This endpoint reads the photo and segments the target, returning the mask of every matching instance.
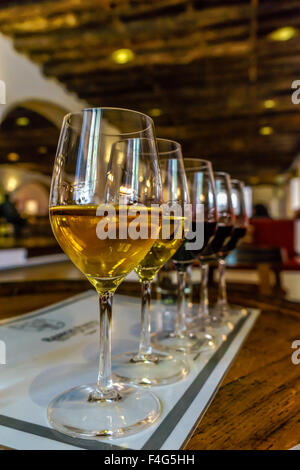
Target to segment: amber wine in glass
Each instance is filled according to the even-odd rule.
[[[89,205],[86,206],[61,206],[50,208],[50,218],[53,231],[61,247],[71,260],[86,276],[95,287],[98,292],[114,291],[127,274],[133,270],[142,257],[146,255],[155,241],[151,237],[151,227],[150,210],[149,217],[145,216],[144,224],[148,226],[149,236],[147,239],[138,239],[134,240],[130,239],[109,238],[102,240],[97,237],[97,226],[103,217],[96,216],[97,206]],[[119,208],[115,207],[116,214],[114,222],[116,226],[117,235],[120,228],[119,212]],[[128,215],[126,225],[128,226],[134,219],[134,215]],[[106,215],[107,223],[111,222]]]

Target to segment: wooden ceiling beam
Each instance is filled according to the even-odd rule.
[[[181,67],[186,65],[198,67],[199,74],[206,69],[210,70],[211,75],[222,75],[222,69],[216,60],[215,65],[213,61],[220,58],[229,60],[234,59],[236,60],[246,58],[250,51],[250,44],[244,41],[237,41],[213,45],[202,45],[192,48],[169,50],[154,50],[150,52],[146,51],[139,55],[136,55],[132,61],[122,65],[114,63],[110,56],[107,56],[102,58],[92,57],[85,60],[79,60],[51,62],[47,59],[44,65],[44,70],[47,75],[61,77],[66,77],[74,75],[82,75],[100,73],[104,72],[109,73],[119,73],[123,74],[138,69],[143,69],[143,67],[168,66]],[[260,77],[265,73],[274,74],[280,70],[284,73],[290,73],[296,71],[300,71],[299,59],[300,47],[298,40],[293,48],[291,43],[288,50],[290,55],[285,55],[281,46],[281,57],[276,57],[276,50],[277,46],[267,43],[266,47],[258,57],[258,72]],[[248,69],[243,62],[242,66],[246,72]],[[225,68],[231,69],[229,63]],[[208,67],[208,59],[210,62],[210,67]]]
[[[188,64],[196,60],[213,57],[240,56],[246,55],[250,49],[249,43],[241,42],[237,42],[225,43],[208,47],[200,47],[188,50],[183,55],[181,50],[178,55],[173,52],[154,52],[135,57],[134,61],[122,65],[122,71],[136,67],[142,67],[146,64],[149,66],[158,66],[162,64]],[[79,74],[84,74],[107,69],[111,70],[120,71],[120,65],[115,63],[109,58],[86,61],[77,61],[72,63],[72,73]],[[56,65],[44,67],[45,73],[50,76],[60,76],[70,74],[70,63],[63,63]]]
[[[101,24],[118,17],[127,22],[134,22],[134,18],[147,17],[151,12],[151,19],[155,14],[162,17],[173,12],[174,8],[182,7],[185,11],[176,15],[178,19],[188,26],[209,27],[227,22],[248,21],[251,15],[251,6],[247,1],[240,5],[215,5],[209,8],[195,9],[191,12],[188,6],[195,3],[190,0],[155,0],[140,2],[132,5],[126,0],[61,0],[56,2],[46,1],[33,4],[19,5],[0,9],[0,27],[4,27],[6,34],[28,33],[69,29],[86,25],[97,21]],[[260,4],[258,8],[258,17],[263,20],[265,16],[280,12],[282,13],[292,11],[299,8],[298,0],[287,2],[271,2]]]
[[[288,135],[295,134],[300,137],[299,133],[300,125],[300,110],[292,113],[277,114],[266,116],[249,117],[242,119],[239,117],[235,119],[217,119],[209,121],[206,119],[202,125],[200,119],[198,125],[184,125],[157,127],[157,134],[162,137],[166,136],[176,139],[188,139],[211,135],[212,139],[216,137],[216,131],[219,138],[230,135],[235,137],[247,135],[247,131],[252,134],[255,129],[259,130],[262,126],[269,126],[273,128],[275,133]],[[265,141],[269,136],[261,136],[257,135],[256,140],[257,148],[260,144],[260,140]],[[268,140],[272,141],[274,136]]]
[[[144,55],[154,51],[158,52],[171,51],[178,53],[195,48],[199,48],[199,45],[220,44],[225,41],[229,41],[240,40],[243,35],[245,39],[249,33],[249,25],[240,25],[242,26],[228,27],[216,30],[210,30],[200,31],[171,38],[160,36],[156,38],[149,32],[149,36],[145,38],[145,31],[143,34],[143,41],[139,40],[135,33],[126,35],[125,43],[122,35],[112,33],[111,29],[108,29],[106,34],[98,29],[94,29],[90,31],[83,30],[79,40],[78,33],[67,37],[65,41],[61,39],[60,49],[56,48],[54,42],[50,44],[42,38],[41,42],[37,41],[34,37],[20,39],[16,38],[14,42],[16,49],[30,55],[31,59],[40,63],[51,65],[51,63],[58,63],[62,61],[73,61],[81,59],[91,59],[95,58],[102,59],[109,57],[114,50],[123,46],[128,46],[134,51],[136,55]]]
[[[180,6],[184,7],[192,1],[190,0],[151,0],[151,3],[147,0],[137,2],[131,7],[129,0],[73,0],[45,1],[37,0],[33,3],[24,5],[21,2],[17,5],[0,7],[0,24],[13,24],[37,18],[54,18],[66,15],[71,12],[78,14],[84,13],[88,11],[98,11],[102,9],[103,21],[106,21],[109,17],[119,15],[126,17],[135,17],[152,13],[159,14],[168,8],[171,10]],[[44,27],[45,23],[40,24],[36,23],[36,30]],[[73,26],[67,20],[66,26]]]
[[[182,30],[203,28],[234,21],[247,21],[250,17],[251,8],[249,4],[221,6],[190,11],[188,8],[180,14],[172,15],[176,21],[171,21],[168,14],[163,15],[156,9],[158,1],[149,3],[145,2],[142,8],[137,5],[131,6],[129,2],[125,2],[119,9],[118,0],[114,2],[116,7],[111,9],[109,1],[94,2],[90,9],[87,1],[84,9],[82,2],[79,12],[72,5],[72,1],[46,2],[30,7],[30,5],[8,8],[0,12],[0,27],[5,34],[30,33],[51,32],[59,30],[67,30],[97,23],[100,25],[113,23],[115,18],[119,18],[136,31],[141,33],[143,28],[148,29],[151,24],[154,36],[159,33],[166,34],[176,34],[176,28],[180,28],[178,33]],[[167,6],[171,7],[190,4],[191,2],[174,0],[169,2],[163,1],[164,5],[160,5],[158,10],[166,9]],[[151,13],[150,19],[134,20],[135,17],[147,16]],[[63,4],[64,10],[55,12],[55,8],[59,8],[59,3]],[[153,17],[156,12],[157,16]],[[164,32],[163,28],[167,28]]]
[[[8,130],[0,129],[0,152],[3,149],[10,149],[26,147],[41,146],[56,146],[59,134],[58,130],[53,127],[47,128],[46,127],[39,129],[27,129],[17,130],[19,129]]]
[[[154,90],[154,87],[146,83],[138,85],[138,82],[132,84],[130,79],[129,83],[123,83],[124,89],[119,89],[114,86],[101,85],[101,78],[97,81],[90,82],[88,87],[86,86],[87,82],[83,81],[80,85],[70,87],[82,96],[87,98],[96,97],[99,99],[111,99],[112,94],[116,101],[125,99],[134,102],[152,102],[158,99],[161,99],[161,95],[167,92],[172,104],[176,105],[175,98],[179,103],[183,100],[190,100],[196,102],[201,99],[207,106],[223,104],[227,102],[231,106],[239,106],[253,99],[254,93],[256,94],[258,101],[270,96],[282,95],[287,91],[287,97],[282,97],[282,102],[286,102],[288,97],[291,104],[292,85],[293,77],[292,77],[285,79],[280,79],[276,82],[267,82],[263,81],[256,84],[251,84],[246,82],[236,83],[233,88],[228,82],[208,84],[204,88],[202,82],[187,86],[181,85],[177,82],[173,83],[170,81],[160,82],[160,90]],[[215,103],[213,100],[219,100]]]

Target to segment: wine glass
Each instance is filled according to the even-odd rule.
[[[159,233],[159,222],[152,221],[150,209],[152,203],[159,204],[161,195],[161,181],[152,119],[145,115],[131,110],[113,108],[91,108],[65,116],[63,123],[53,173],[50,200],[50,220],[55,237],[63,250],[95,288],[99,295],[100,315],[100,359],[97,383],[78,386],[62,393],[52,400],[48,408],[48,419],[54,428],[71,436],[95,439],[105,437],[111,438],[122,437],[138,432],[156,421],[161,412],[160,400],[150,390],[143,390],[114,381],[111,372],[111,323],[113,294],[126,275],[135,268],[150,250]],[[138,225],[146,237],[136,236]]]
[[[162,353],[154,352],[151,343],[151,315],[150,311],[151,295],[151,285],[155,276],[168,260],[173,256],[184,240],[184,219],[183,208],[189,201],[188,191],[181,149],[181,145],[175,141],[156,138],[162,182],[162,204],[160,213],[161,223],[159,236],[146,256],[135,268],[141,283],[141,331],[140,342],[138,351],[121,354],[113,358],[113,372],[120,380],[141,385],[164,385],[176,382],[184,378],[190,370],[185,361]],[[170,211],[173,205],[182,210],[180,214],[175,214]]]
[[[219,253],[231,238],[235,221],[235,217],[232,206],[231,197],[231,184],[229,174],[224,172],[214,172],[215,185],[216,189],[216,196],[218,215],[218,223],[216,232],[204,250],[199,255],[201,274],[200,294],[199,305],[198,318],[190,324],[191,331],[195,328],[202,328],[206,329],[210,327],[218,328],[223,327],[226,323],[224,316],[209,308],[208,287],[208,277],[209,263],[216,261]]]
[[[242,181],[235,179],[231,179],[231,198],[233,210],[235,217],[235,221],[232,234],[231,236],[219,251],[218,262],[218,271],[219,275],[218,290],[218,297],[215,310],[216,314],[225,318],[230,318],[231,315],[236,315],[240,313],[247,313],[246,309],[241,308],[229,305],[227,299],[227,293],[225,273],[226,269],[226,256],[235,249],[240,241],[246,234],[248,222],[248,219],[245,202],[244,184]]]
[[[209,351],[215,348],[216,345],[214,336],[205,331],[190,331],[186,321],[185,300],[186,269],[191,266],[208,244],[215,232],[217,224],[218,218],[214,177],[211,164],[209,161],[196,158],[184,158],[184,164],[189,188],[192,217],[191,231],[187,233],[186,240],[173,256],[174,265],[177,272],[178,286],[177,314],[174,331],[170,332],[161,331],[156,334],[153,339],[153,343],[156,348],[170,352],[176,351],[186,353],[192,353],[202,351]]]

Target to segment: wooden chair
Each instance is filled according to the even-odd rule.
[[[232,267],[242,269],[250,269],[257,268],[259,279],[259,289],[261,294],[268,295],[272,294],[273,289],[272,286],[272,280],[271,275],[273,270],[275,277],[275,286],[277,293],[283,293],[283,290],[281,286],[280,275],[284,261],[284,254],[281,247],[269,247],[246,245],[241,245],[227,257],[227,261],[228,267]]]

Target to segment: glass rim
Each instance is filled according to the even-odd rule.
[[[236,184],[238,184],[242,186],[245,186],[245,183],[243,181],[236,178],[231,178],[230,181],[231,179],[231,183]]]
[[[67,113],[64,117],[63,122],[69,124],[69,119],[73,116],[82,115],[86,112],[90,112],[95,110],[102,111],[124,111],[128,112],[142,116],[149,121],[149,125],[146,127],[137,131],[120,133],[114,134],[103,133],[103,135],[112,136],[134,135],[146,131],[152,126],[153,132],[153,137],[155,140],[154,126],[154,122],[152,118],[148,115],[139,111],[134,110],[126,108],[112,107],[88,107],[75,112],[71,112]]]
[[[161,137],[156,137],[156,142],[160,141],[167,142],[174,144],[176,144],[176,148],[172,150],[163,152],[160,152],[158,148],[158,154],[159,156],[164,155],[171,154],[179,151],[182,152],[182,145],[178,142],[174,140],[170,139],[160,138]]]
[[[208,160],[199,158],[197,157],[183,157],[183,161],[185,170],[186,172],[190,172],[192,171],[194,172],[199,171],[203,171],[203,168],[206,164],[208,172],[214,173],[213,171],[212,162]],[[189,167],[185,165],[185,163],[187,160],[194,161],[198,161],[200,165],[200,166]]]
[[[230,175],[228,172],[222,171],[214,171],[214,173],[213,171],[214,175],[220,176],[224,176],[229,177],[230,181],[231,180]]]

